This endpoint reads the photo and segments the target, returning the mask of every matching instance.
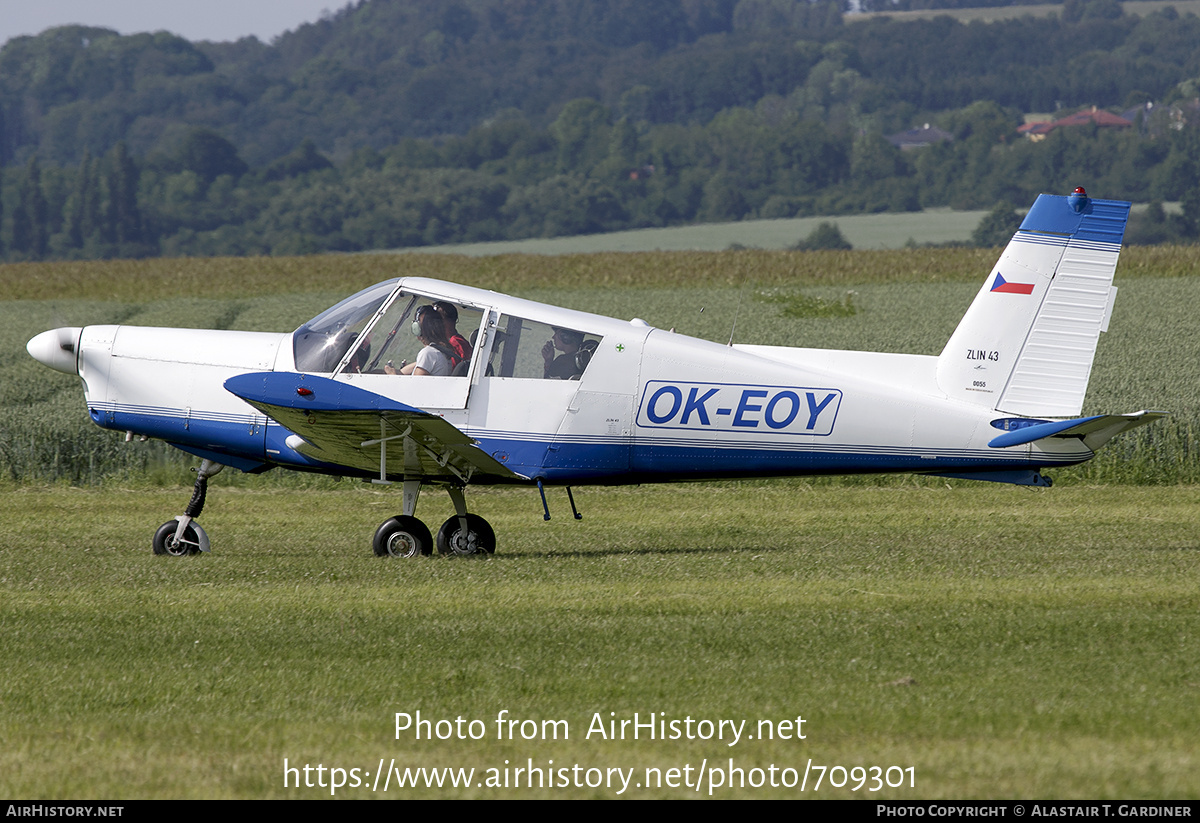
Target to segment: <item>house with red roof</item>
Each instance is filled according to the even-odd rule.
[[[1082,126],[1092,124],[1105,128],[1124,128],[1133,126],[1131,120],[1093,106],[1088,110],[1082,111],[1051,121],[1028,122],[1017,128],[1018,132],[1033,141],[1039,141],[1056,128]]]

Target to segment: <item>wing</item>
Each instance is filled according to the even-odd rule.
[[[358,470],[378,472],[381,479],[413,477],[464,483],[479,475],[515,480],[528,479],[510,470],[478,447],[476,441],[439,416],[348,384],[321,377],[289,372],[264,372],[239,375],[224,382],[226,389],[292,432],[287,444],[301,454],[316,460]]]

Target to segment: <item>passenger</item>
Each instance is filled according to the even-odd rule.
[[[413,332],[424,344],[413,363],[403,362],[398,370],[389,362],[384,368],[385,373],[421,376],[429,375],[438,376],[449,376],[452,371],[451,359],[455,353],[445,335],[443,320],[440,315],[429,306],[422,306],[417,309],[416,318],[413,323]]]
[[[542,349],[542,355],[544,359],[544,378],[569,380],[580,371],[576,362],[576,355],[584,339],[584,335],[580,332],[569,329],[555,327],[553,339],[546,342]],[[564,353],[555,357],[554,353],[556,349]]]
[[[456,353],[451,366],[456,366],[461,362],[468,360],[472,356],[473,348],[472,344],[457,331],[456,326],[458,318],[457,308],[451,303],[444,301],[437,301],[431,305],[442,318],[446,337],[451,347]]]

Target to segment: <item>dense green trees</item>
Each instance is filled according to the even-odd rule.
[[[269,46],[250,38],[234,43],[191,43],[163,32],[123,37],[111,31],[74,25],[11,40],[0,48],[0,165],[22,164],[35,152],[45,164],[75,165],[86,149],[100,157],[124,139],[135,158],[163,151],[190,127],[213,130],[237,147],[239,156],[253,167],[266,166],[312,139],[317,150],[340,161],[364,145],[380,151],[406,137],[440,139],[516,113],[539,129],[549,127],[570,100],[592,99],[630,122],[704,124],[728,107],[785,106],[837,129],[895,131],[913,126],[912,118],[988,100],[1024,111],[1052,111],[1059,105],[1121,106],[1133,95],[1162,101],[1179,83],[1200,76],[1200,19],[1168,10],[1138,17],[1092,12],[1107,0],[1085,0],[1075,21],[1053,16],[961,25],[948,17],[900,23],[883,18],[845,23],[834,0],[609,0],[605,2],[481,0],[444,5],[405,0],[368,0],[282,36]]]
[[[12,226],[11,247],[15,253],[25,258],[40,259],[45,256],[48,247],[49,217],[48,208],[42,187],[42,176],[38,159],[34,155],[27,164],[18,191],[18,203],[13,215]]]
[[[1100,196],[1143,200],[1200,199],[1200,132],[1186,103],[1200,91],[1200,19],[1169,10],[1140,17],[1114,15],[1104,0],[1085,0],[1060,17],[963,24],[946,17],[903,24],[885,19],[847,23],[827,0],[608,0],[602,2],[478,0],[433,5],[409,0],[366,0],[266,45],[255,40],[193,44],[165,33],[124,37],[102,29],[68,27],[11,41],[0,48],[0,249],[3,259],[191,254],[301,253],[510,238],[736,219],[1029,202],[1039,191],[1066,191],[1081,183]],[[1061,128],[1037,144],[1016,135],[1023,112],[1091,104],[1113,107],[1157,101],[1133,129]],[[955,140],[901,153],[882,136],[923,122],[938,124]],[[1152,213],[1141,237],[1195,237],[1194,218]]]
[[[306,253],[585,233],[692,222],[914,209],[934,205],[987,209],[999,202],[1026,204],[1040,191],[1067,191],[1082,183],[1099,196],[1142,200],[1184,200],[1189,210],[1147,223],[1130,237],[1145,242],[1196,237],[1194,209],[1200,208],[1200,132],[1188,128],[1151,136],[1133,130],[1058,129],[1038,144],[1016,137],[1017,115],[989,103],[947,112],[938,124],[960,138],[907,153],[899,151],[875,132],[848,133],[775,109],[729,109],[705,125],[657,125],[620,118],[593,99],[575,101],[545,130],[521,118],[494,122],[447,141],[405,140],[381,152],[362,150],[336,165],[310,142],[259,170],[247,167],[228,141],[209,131],[185,134],[171,154],[154,154],[138,162],[121,143],[100,159],[86,153],[75,167],[44,167],[37,157],[5,172],[0,200],[8,207],[0,251],[9,259],[197,254]],[[1012,228],[997,212],[997,228],[976,240],[989,245]]]

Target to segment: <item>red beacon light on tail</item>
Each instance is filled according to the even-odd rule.
[[[1088,197],[1084,187],[1080,186],[1075,188],[1068,198],[1068,205],[1077,213],[1081,213],[1088,203]]]

